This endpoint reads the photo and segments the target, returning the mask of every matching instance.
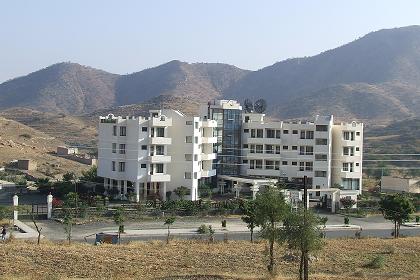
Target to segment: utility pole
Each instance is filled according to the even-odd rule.
[[[309,260],[308,251],[306,241],[304,241],[304,255],[303,274],[303,278],[304,280],[308,280]],[[308,204],[307,193],[307,176],[304,176],[304,222],[304,230],[306,230],[306,224]]]

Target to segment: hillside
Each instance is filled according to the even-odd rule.
[[[398,119],[420,114],[420,91],[419,87],[420,81],[420,25],[373,32],[355,41],[312,57],[289,59],[251,73],[242,79],[225,94],[229,96],[241,99],[245,97],[254,98],[263,97],[269,101],[271,111],[275,112],[280,117],[308,116],[327,111],[331,114],[364,118],[368,117],[380,121],[390,117]],[[388,103],[390,107],[384,110]],[[364,104],[361,109],[358,104]],[[370,112],[366,112],[368,107]]]
[[[289,261],[284,258],[285,248],[276,249],[277,276],[271,277],[267,274],[266,242],[234,241],[209,243],[205,241],[188,241],[174,240],[169,245],[161,241],[134,242],[117,246],[107,244],[96,246],[84,243],[62,244],[42,241],[40,245],[28,242],[16,242],[3,244],[0,253],[3,262],[0,268],[0,274],[7,279],[150,279],[173,280],[177,279],[202,280],[278,279],[297,279],[299,261]],[[326,246],[310,264],[310,279],[368,279],[372,280],[381,279],[419,279],[420,260],[418,256],[420,249],[420,237],[412,237],[397,239],[378,239],[374,238],[358,239],[326,239]],[[367,265],[377,256],[384,258],[384,265],[378,269],[371,268]]]
[[[13,160],[22,159],[29,159],[34,160],[37,164],[37,169],[29,173],[35,176],[52,176],[61,175],[69,171],[72,171],[79,175],[82,170],[87,170],[89,166],[65,159],[54,156],[52,152],[56,151],[56,147],[65,143],[51,136],[31,128],[18,122],[0,117],[0,166],[3,166]]]

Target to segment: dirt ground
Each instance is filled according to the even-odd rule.
[[[96,246],[79,243],[70,244],[45,242],[39,246],[33,243],[14,240],[12,243],[0,244],[0,274],[3,279],[77,279],[81,278],[94,279],[269,279],[266,270],[266,244],[262,242],[252,244],[246,241],[236,241],[209,243],[203,240],[186,241],[174,240],[168,245],[162,241],[136,242],[125,245],[104,245]],[[328,240],[323,250],[319,252],[310,267],[311,279],[420,279],[420,237],[394,239],[336,239]],[[277,273],[276,279],[297,279],[298,261],[286,261],[283,257],[287,251],[279,246],[276,251]],[[385,259],[383,267],[375,269],[366,266],[373,258],[380,255]]]

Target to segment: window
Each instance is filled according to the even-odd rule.
[[[276,138],[279,139],[281,138],[281,130],[276,130]]]
[[[286,145],[284,145],[283,148],[283,150],[288,150],[289,147]]]
[[[249,163],[249,169],[255,169],[255,161],[254,160],[250,160]]]
[[[283,134],[289,134],[289,130],[283,130]]]
[[[270,170],[274,169],[274,161],[270,160],[266,160],[265,163],[265,169]]]
[[[345,163],[347,162],[343,163],[343,167],[342,171],[347,172],[354,172],[353,165],[353,163]]]
[[[156,173],[164,173],[164,165],[160,163],[161,164],[156,164]]]
[[[191,172],[185,172],[184,174],[184,178],[187,179],[191,179],[192,177],[191,176]]]
[[[282,161],[282,165],[288,165],[288,162],[286,161]]]
[[[243,160],[243,163],[246,164],[248,163],[248,160]]]
[[[315,171],[315,177],[327,177],[327,171]]]
[[[148,127],[142,127],[142,132],[147,132],[148,131]]]
[[[262,160],[255,160],[255,168],[258,169],[262,169]]]
[[[280,154],[280,146],[276,146],[275,148],[275,152],[276,154]]]
[[[275,130],[273,129],[266,129],[266,138],[275,138]]]
[[[246,149],[248,148],[248,144],[243,144],[243,148]]]
[[[146,168],[146,164],[141,164],[141,168],[143,169]]]
[[[192,125],[193,123],[193,121],[186,121],[185,124],[188,125]]]
[[[119,172],[125,172],[125,162],[119,162]]]
[[[160,145],[157,145],[156,148],[156,155],[164,155],[164,146]]]
[[[121,126],[120,129],[120,136],[126,136],[126,126]]]
[[[194,179],[197,179],[198,177],[197,172],[194,172]]]
[[[245,123],[248,123],[250,119],[249,116],[245,116]]]
[[[265,152],[268,154],[273,154],[274,152],[274,146],[272,145],[265,145]]]
[[[116,143],[112,143],[112,153],[116,153],[116,149],[117,145]]]
[[[142,145],[141,148],[143,150],[147,150],[147,145]]]
[[[244,129],[244,133],[249,133],[249,129]]]
[[[194,156],[194,161],[198,161],[198,155],[196,153]]]
[[[280,161],[275,161],[275,170],[279,170],[280,168],[279,169],[280,163]]]
[[[185,160],[188,161],[192,161],[192,154],[185,154]]]
[[[300,155],[313,155],[313,146],[300,146]]]
[[[256,130],[257,134],[257,138],[263,138],[263,129],[258,129]]]
[[[156,136],[159,137],[164,137],[165,129],[162,127],[158,127],[156,130]]]
[[[300,150],[299,154],[302,155],[306,154],[305,153],[305,146],[300,146]]]
[[[255,145],[252,145],[251,143],[250,148],[250,153],[255,153]]]
[[[342,187],[347,190],[359,190],[359,186],[360,182],[359,179],[345,178],[341,178],[342,182]]]
[[[306,131],[302,130],[301,132],[300,139],[314,139],[314,131],[308,131],[310,130]]]
[[[117,127],[115,124],[113,127],[113,136],[117,136]]]
[[[292,133],[294,134],[298,134],[298,130],[293,130]]]
[[[343,147],[343,155],[350,156],[354,156],[354,147]]]
[[[356,151],[359,151],[361,149],[358,147],[356,147]]]
[[[299,171],[304,171],[305,162],[304,164],[304,162],[300,162],[299,165]]]
[[[116,162],[114,161],[112,161],[112,171],[116,171]]]
[[[195,144],[198,144],[198,136],[195,136],[194,138]]]
[[[256,153],[261,153],[262,155],[263,151],[263,145],[256,145]]]
[[[343,139],[346,140],[353,141],[355,140],[355,136],[354,131],[344,131],[343,134]]]
[[[305,165],[305,170],[308,171],[313,171],[313,162],[306,162]]]
[[[359,166],[361,164],[357,163],[356,162],[356,166]]]
[[[328,131],[328,125],[316,125],[316,131],[324,131],[322,132]]]
[[[192,143],[192,136],[186,136],[185,141],[187,143]]]
[[[256,129],[251,129],[251,138],[255,138],[256,137],[255,130]]]
[[[327,161],[327,154],[315,154],[315,161]]]
[[[321,138],[316,138],[315,140],[315,144],[318,145],[327,145],[328,141],[327,139]]]
[[[292,166],[297,166],[297,162],[292,162]]]
[[[292,150],[297,150],[298,148],[298,146],[292,146]]]
[[[356,136],[360,136],[360,132],[358,130],[356,133]]]
[[[195,129],[198,129],[199,123],[197,122],[195,122]]]
[[[125,154],[126,152],[126,145],[124,144],[119,144],[119,153],[121,154]]]

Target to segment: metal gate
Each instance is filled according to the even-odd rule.
[[[32,215],[35,219],[47,219],[48,209],[47,204],[31,204],[29,205],[20,205],[18,215],[19,213],[19,219],[32,219]]]

